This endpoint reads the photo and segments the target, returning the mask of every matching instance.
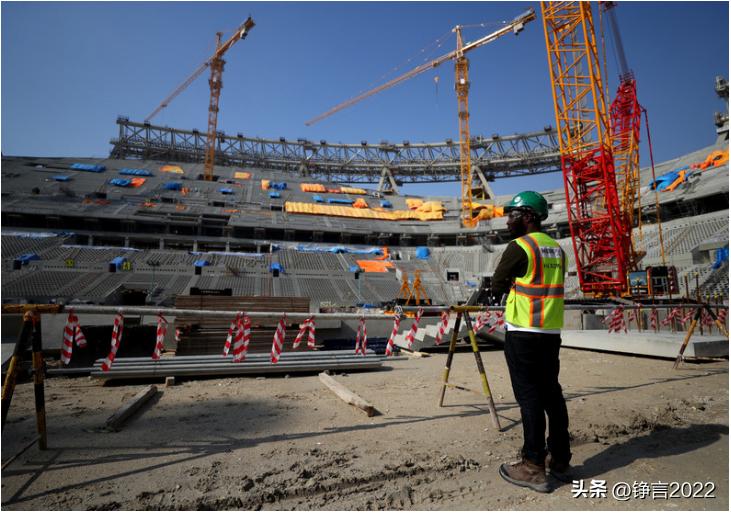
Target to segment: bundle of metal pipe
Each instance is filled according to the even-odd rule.
[[[179,376],[241,375],[296,372],[320,372],[326,370],[356,370],[373,369],[381,367],[386,358],[369,351],[366,356],[356,355],[350,351],[314,351],[282,354],[277,364],[270,363],[270,353],[257,353],[249,354],[244,362],[234,363],[231,355],[226,357],[209,355],[166,358],[154,361],[149,358],[119,358],[115,360],[112,369],[106,372],[101,370],[102,359],[96,360],[90,376],[109,379],[116,378],[141,378]]]

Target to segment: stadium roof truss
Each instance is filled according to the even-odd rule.
[[[364,141],[359,144],[329,143],[323,140],[318,143],[303,139],[289,141],[284,138],[276,140],[227,135],[219,131],[216,152],[216,164],[227,166],[247,166],[280,170],[332,182],[377,183],[386,167],[396,180],[405,183],[451,182],[460,180],[460,162],[459,145],[450,140],[437,143],[409,143],[395,144],[384,141],[376,144],[369,144]],[[494,135],[489,138],[478,136],[471,140],[472,163],[490,178],[503,178],[561,171],[559,146],[554,128],[546,127],[543,131],[505,136]],[[207,135],[196,130],[189,131],[130,121],[126,118],[118,117],[119,137],[112,140],[111,158],[155,160],[186,162],[204,162]]]

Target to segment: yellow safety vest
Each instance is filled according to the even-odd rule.
[[[517,277],[508,297],[505,314],[505,320],[512,325],[527,328],[536,328],[549,330],[562,328],[564,308],[564,276],[566,268],[566,258],[564,252],[556,241],[546,234],[539,232],[534,232],[514,240],[526,253],[528,260],[527,273],[522,277]]]

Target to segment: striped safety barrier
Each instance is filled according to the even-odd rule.
[[[656,331],[658,330],[658,322],[659,316],[658,312],[656,308],[652,308],[651,310],[649,319],[651,328]]]
[[[367,337],[366,325],[365,318],[361,316],[359,324],[356,335],[355,352],[356,355],[360,353],[364,356],[366,355]]]
[[[401,316],[401,312],[399,309],[394,315],[394,323],[393,327],[392,332],[387,343],[385,354],[387,356],[391,356],[393,352],[394,340],[395,337],[398,332],[400,324]]]
[[[71,359],[73,350],[73,346],[74,340],[79,348],[86,348],[86,339],[79,325],[78,318],[72,309],[70,309],[66,324],[64,330],[63,344],[61,352],[61,360],[63,364],[68,365]]]
[[[490,334],[494,333],[498,327],[504,326],[505,323],[504,318],[504,313],[501,311],[495,313],[495,320],[488,329],[487,333]]]
[[[627,327],[624,316],[624,312],[622,307],[618,307],[611,312],[605,319],[605,323],[608,327],[608,332],[619,332],[623,330],[626,334],[627,330]]]
[[[271,354],[271,362],[275,364],[279,361],[279,358],[282,352],[284,342],[285,338],[286,314],[285,312],[280,320],[277,326],[273,339]]]
[[[233,362],[241,362],[245,360],[250,341],[251,333],[251,318],[242,313],[239,313],[242,315],[238,317],[236,332],[234,339],[233,350]]]
[[[121,310],[114,319],[110,352],[105,360],[102,364],[101,369],[106,372],[110,370],[121,342],[123,329],[123,322],[124,318]]]
[[[294,341],[293,345],[293,349],[297,349],[301,343],[301,342],[306,332],[307,334],[307,345],[308,349],[315,349],[315,325],[314,316],[306,319],[300,324],[300,328],[298,333]]]
[[[418,327],[419,322],[423,313],[423,308],[419,308],[413,322],[409,332],[406,337],[406,340],[408,344],[408,348],[411,349],[413,344],[415,335]]]
[[[673,308],[668,314],[665,319],[661,320],[661,325],[668,326],[672,324],[674,320],[682,322],[683,317],[681,312],[679,308]]]
[[[440,345],[447,328],[449,320],[449,312],[444,310],[441,314],[441,318],[436,338],[435,339],[435,344]]]
[[[244,312],[237,312],[235,318],[231,321],[224,347],[222,354],[225,358],[230,352],[231,347],[233,339],[235,333],[237,333],[241,322],[241,318],[244,316]]]
[[[158,360],[161,358],[161,354],[164,349],[164,339],[167,332],[167,327],[168,323],[166,319],[159,312],[158,319],[156,337],[156,343],[152,357],[153,360]]]

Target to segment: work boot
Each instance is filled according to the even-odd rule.
[[[550,453],[546,455],[545,466],[547,473],[549,474],[558,480],[565,483],[572,483],[572,473],[571,466],[567,463],[569,462],[554,460]]]
[[[499,473],[502,478],[511,483],[522,487],[526,487],[538,492],[545,493],[552,492],[546,477],[545,466],[533,463],[523,458],[522,460],[511,464],[502,464],[499,469]]]

